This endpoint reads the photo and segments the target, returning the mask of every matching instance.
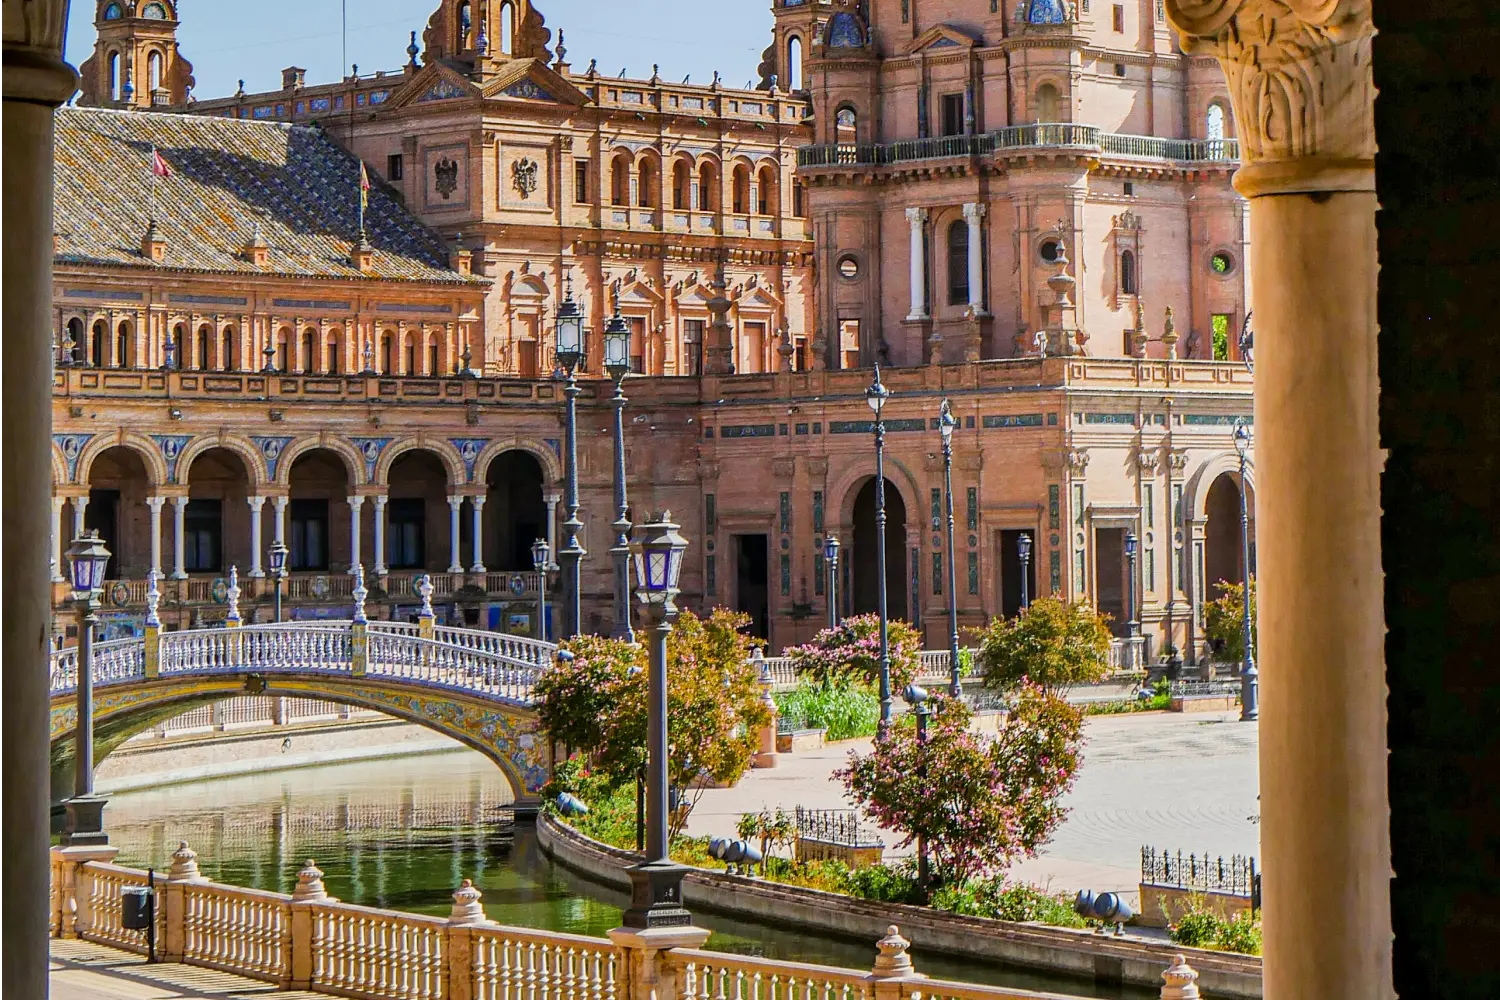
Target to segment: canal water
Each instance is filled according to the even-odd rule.
[[[509,786],[494,765],[475,752],[461,751],[234,777],[114,794],[106,807],[106,827],[124,865],[165,869],[180,840],[191,844],[203,873],[218,882],[289,893],[305,860],[316,860],[330,894],[345,902],[425,914],[448,915],[452,891],[466,877],[482,890],[486,915],[501,923],[602,937],[619,922],[626,895],[587,881],[548,861],[530,832],[498,833],[494,817],[512,801]],[[799,929],[699,914],[696,922],[712,931],[707,949],[867,970],[875,957],[874,944],[812,934]],[[1091,997],[1145,1000],[1156,992],[1136,988],[1100,986],[1088,981],[916,951],[917,970],[936,977]]]

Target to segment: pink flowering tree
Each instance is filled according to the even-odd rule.
[[[821,630],[811,643],[786,649],[785,654],[793,660],[794,668],[820,686],[835,687],[855,683],[878,684],[880,653],[878,615],[866,614],[846,618],[838,626]],[[916,629],[904,621],[890,620],[888,624],[888,645],[891,664],[891,681],[893,696],[899,697],[901,692],[918,674],[921,638]]]
[[[925,837],[939,880],[959,886],[971,878],[998,875],[1020,858],[1031,857],[1048,839],[1067,813],[1059,801],[1075,779],[1081,758],[1082,713],[1059,697],[1027,681],[1020,688],[1014,708],[997,738],[986,737],[971,731],[972,712],[961,702],[939,698],[937,714],[928,721],[926,742],[919,742],[912,719],[904,719],[867,755],[851,754],[849,766],[836,773],[857,803],[881,826],[904,833],[903,848]]]

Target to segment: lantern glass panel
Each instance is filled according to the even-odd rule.
[[[668,586],[672,589],[678,590],[685,548],[674,546],[671,552]]]
[[[619,370],[628,369],[630,362],[630,328],[617,317],[607,325],[604,336],[605,364],[607,368]]]
[[[579,313],[575,304],[570,301],[565,301],[558,314],[556,323],[557,329],[557,349],[560,356],[580,356],[583,351],[583,317]]]

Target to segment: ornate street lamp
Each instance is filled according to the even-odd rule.
[[[1029,570],[1032,548],[1032,539],[1030,533],[1022,533],[1017,540],[1018,553],[1021,565],[1020,587],[1021,595],[1020,607],[1022,611],[1028,610],[1030,601]]]
[[[586,553],[580,542],[579,533],[583,526],[579,516],[576,401],[581,392],[577,384],[576,371],[584,359],[584,314],[573,297],[571,278],[569,273],[564,301],[559,305],[556,316],[556,358],[565,375],[565,473],[566,481],[565,504],[567,518],[563,524],[565,534],[564,543],[558,552],[563,572],[562,582],[567,594],[566,630],[569,637],[578,635],[581,625],[581,561]]]
[[[277,623],[282,622],[283,582],[286,575],[286,571],[289,548],[282,540],[276,539],[272,543],[269,550],[269,561],[272,577],[275,582],[274,603],[274,616]]]
[[[866,392],[866,399],[874,414],[874,436],[876,456],[876,531],[878,586],[879,637],[880,650],[879,679],[880,716],[878,734],[882,739],[891,723],[891,704],[887,576],[886,529],[887,515],[885,497],[883,407],[889,397],[889,390],[881,383],[879,365],[875,364],[873,382]]]
[[[944,465],[947,577],[947,606],[950,632],[949,639],[950,667],[950,695],[955,699],[962,698],[961,667],[959,656],[959,642],[956,601],[957,586],[956,582],[954,508],[951,471],[952,461],[952,437],[960,422],[953,414],[949,401],[945,399],[941,405],[939,424],[942,441]]]
[[[74,796],[65,802],[66,816],[65,842],[71,846],[103,845],[109,842],[103,830],[102,811],[106,800],[95,795],[93,789],[93,710],[92,699],[93,633],[98,621],[99,597],[111,555],[95,530],[76,538],[67,552],[74,600],[78,616],[79,645],[76,670],[75,783]]]
[[[613,525],[616,532],[615,544],[610,551],[614,565],[613,597],[614,606],[612,638],[635,642],[635,637],[630,625],[629,567],[631,523],[629,519],[627,499],[623,415],[627,400],[623,392],[623,381],[630,371],[631,330],[628,323],[619,313],[619,300],[616,292],[613,303],[614,311],[604,327],[604,367],[615,383],[615,392],[611,402],[613,410],[614,478],[613,483],[617,517]]]
[[[1244,572],[1244,591],[1242,628],[1244,651],[1241,678],[1242,721],[1254,721],[1258,719],[1258,674],[1253,651],[1252,637],[1251,592],[1252,578],[1251,573],[1248,516],[1247,467],[1252,438],[1250,426],[1241,418],[1236,421],[1234,429],[1234,443],[1239,459],[1240,483],[1241,543]]]
[[[532,548],[533,565],[538,575],[539,584],[539,637],[544,642],[548,641],[547,616],[547,577],[550,567],[550,548],[545,538],[539,538],[534,541]]]
[[[928,691],[912,682],[906,688],[903,694],[904,699],[913,711],[916,719],[917,737],[920,748],[919,778],[925,783],[926,774],[925,745],[927,738],[927,725],[930,712],[929,704],[930,697]],[[929,882],[929,866],[928,847],[925,836],[918,836],[918,885],[924,895]]]
[[[682,905],[681,883],[687,869],[671,862],[668,852],[668,739],[667,712],[667,642],[679,610],[675,604],[687,541],[678,532],[667,510],[643,527],[643,538],[635,555],[637,594],[651,627],[648,685],[647,800],[646,848],[642,863],[629,869],[632,886],[631,904],[622,917],[625,927],[642,928],[689,925],[691,918]]]
[[[1124,547],[1128,565],[1127,596],[1127,617],[1129,629],[1129,634],[1132,640],[1139,635],[1140,630],[1136,614],[1136,570],[1138,543],[1137,536],[1131,531],[1127,530],[1124,540]]]
[[[824,552],[828,576],[828,596],[829,628],[835,628],[839,625],[838,583],[838,567],[840,544],[839,540],[833,535],[828,535],[825,540]]]

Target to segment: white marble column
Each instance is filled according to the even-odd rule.
[[[173,496],[172,500],[174,507],[174,569],[171,578],[175,580],[182,580],[187,579],[188,575],[185,569],[185,509],[189,501],[188,496]]]
[[[63,559],[62,530],[62,508],[66,501],[66,497],[52,496],[51,501],[51,582],[62,582],[64,578],[62,565]]]
[[[910,226],[910,312],[906,319],[914,321],[928,319],[926,306],[926,280],[924,234],[924,227],[928,217],[927,208],[914,207],[906,209],[906,217]]]
[[[273,542],[285,543],[285,516],[289,501],[288,496],[277,496],[272,498],[274,516],[273,521]]]
[[[543,497],[547,509],[546,532],[551,562],[556,563],[558,550],[557,533],[557,509],[562,498],[561,491],[552,490],[544,492]]]
[[[166,501],[166,497],[154,496],[145,499],[149,510],[150,570],[160,578],[162,574],[161,567],[161,520],[162,508]]]
[[[248,577],[253,578],[263,578],[265,574],[262,564],[262,511],[266,498],[259,496],[247,497],[247,502],[250,512],[250,534],[251,556]]]
[[[81,537],[84,533],[85,515],[89,499],[88,495],[76,495],[71,498],[73,517],[73,538]]]
[[[350,566],[349,571],[351,575],[357,572],[361,564],[361,534],[362,522],[361,511],[364,500],[364,496],[350,496],[347,501],[351,511],[350,534]]]
[[[373,536],[374,552],[374,563],[373,572],[378,576],[382,576],[388,573],[386,562],[385,543],[386,507],[389,496],[376,494],[372,497],[374,506],[374,532]]]
[[[463,573],[463,568],[460,555],[460,513],[464,498],[460,495],[448,496],[448,502],[450,509],[450,561],[447,571],[451,573]]]
[[[475,495],[470,498],[472,509],[472,531],[473,561],[470,572],[478,574],[486,572],[486,568],[483,561],[483,525],[482,512],[487,498],[483,495]]]
[[[968,259],[967,264],[969,296],[969,305],[976,315],[986,315],[984,303],[983,251],[982,221],[986,212],[986,206],[981,203],[965,203],[962,210],[968,227]]]

